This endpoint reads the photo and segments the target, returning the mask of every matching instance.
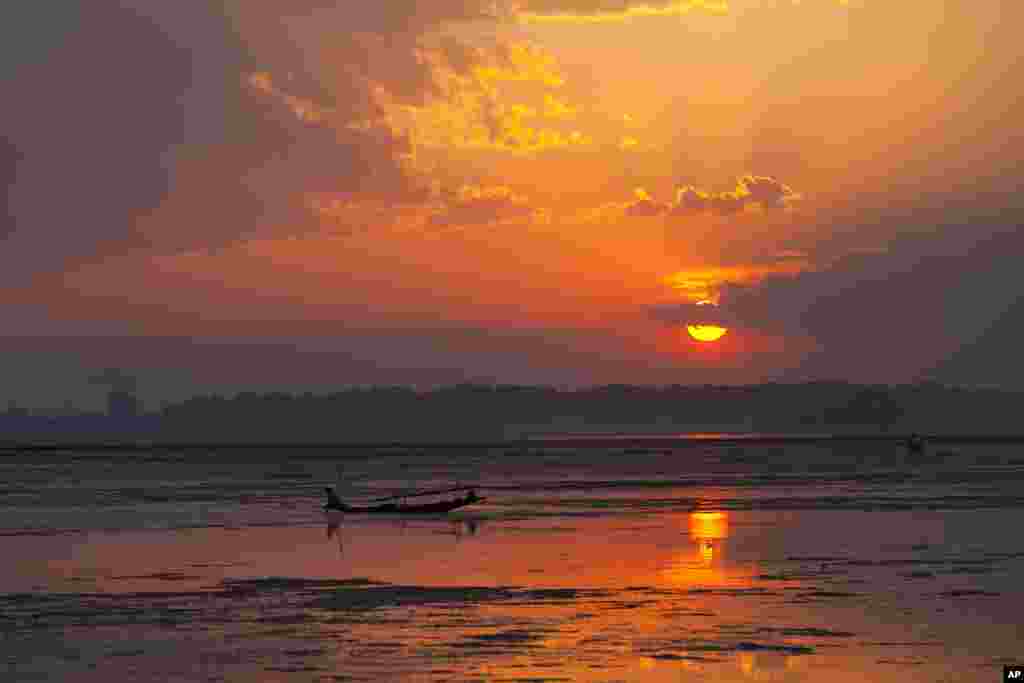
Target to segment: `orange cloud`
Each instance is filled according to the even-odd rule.
[[[642,187],[635,190],[636,200],[632,203],[628,204],[625,209],[625,215],[633,217],[647,217],[663,215],[669,210],[668,206],[662,203],[655,201]]]
[[[509,0],[509,4],[503,12],[496,12],[495,16],[510,18],[526,24],[560,23],[567,24],[594,24],[622,22],[637,18],[658,17],[678,17],[697,11],[713,15],[725,15],[731,11],[730,0]],[[849,6],[851,0],[831,0],[841,6]],[[793,0],[793,4],[798,4],[800,0]]]
[[[510,188],[502,186],[486,187],[468,185],[460,188],[455,196],[443,208],[429,217],[428,224],[435,227],[500,224],[505,223],[530,222],[544,214],[533,208],[525,197],[515,194]]]
[[[572,107],[565,102],[550,94],[544,94],[544,105],[543,114],[545,118],[556,119],[574,119],[579,111],[578,108]]]
[[[759,204],[765,208],[780,208],[791,202],[801,198],[792,189],[771,176],[760,176],[746,175],[739,180],[738,190],[741,190],[746,201]]]
[[[554,92],[563,87],[566,81],[552,55],[527,43],[499,44],[490,50],[462,48],[454,51],[450,45],[443,45],[442,51],[424,51],[424,58],[431,62],[440,95],[431,99],[422,106],[409,106],[398,103],[382,104],[392,121],[398,121],[409,130],[416,146],[422,149],[496,151],[506,153],[531,155],[549,150],[591,146],[594,139],[578,130],[541,124],[544,120],[563,123],[574,120],[581,110]],[[466,67],[464,71],[457,71],[456,65]]]
[[[755,205],[765,209],[785,208],[800,199],[799,195],[786,185],[771,176],[746,175],[738,179],[735,190],[714,193],[703,191],[691,186],[681,187],[676,194],[676,201],[672,208],[672,214],[680,215],[712,209],[723,215],[735,213],[744,209],[748,206]]]
[[[663,283],[692,303],[703,301],[718,303],[723,289],[735,285],[753,285],[771,276],[786,275],[796,275],[815,268],[801,253],[780,254],[777,261],[767,264],[727,266],[711,266],[678,271],[663,278]]]
[[[673,209],[674,212],[680,213],[706,210],[710,205],[711,198],[709,194],[692,186],[685,186],[677,190],[676,199]]]
[[[653,0],[646,2],[632,2],[620,0],[524,0],[515,13],[515,17],[522,23],[567,23],[586,24],[620,22],[635,18],[681,16],[695,10],[716,14],[723,14],[729,11],[729,0]]]
[[[472,71],[476,79],[486,87],[492,87],[497,83],[518,81],[535,82],[551,88],[558,88],[565,84],[565,78],[558,68],[555,58],[548,52],[527,43],[514,43],[506,46],[503,51],[504,63],[496,63],[475,66]]]
[[[720,192],[706,192],[689,185],[677,189],[675,203],[658,202],[642,188],[635,190],[634,202],[606,204],[593,212],[590,217],[612,219],[622,216],[637,217],[668,216],[684,216],[711,210],[723,215],[733,214],[752,206],[758,206],[764,209],[775,209],[787,207],[800,198],[792,189],[772,177],[748,175],[739,178],[735,190]]]

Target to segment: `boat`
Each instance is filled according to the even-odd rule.
[[[359,514],[442,514],[463,507],[480,502],[487,499],[477,495],[474,490],[461,487],[440,492],[436,491],[419,492],[382,499],[397,502],[386,502],[378,505],[360,506],[351,506],[344,503],[332,488],[326,486],[327,502],[324,507],[324,511]],[[467,490],[467,495],[437,502],[419,504],[407,504],[399,500],[411,497],[434,495],[459,490]]]
[[[909,436],[904,443],[905,447],[910,454],[924,454],[926,442],[924,438],[916,433]]]

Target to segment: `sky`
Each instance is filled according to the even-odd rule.
[[[167,3],[160,0],[50,0],[1,8],[0,180],[6,188],[0,219],[0,397],[44,407],[98,399],[98,372],[119,367],[150,401],[210,391],[326,391],[360,383],[430,385],[468,381],[576,386],[611,383],[726,384],[827,379],[890,384],[921,380],[1024,389],[1021,349],[1024,236],[1022,187],[1021,4],[1007,0],[532,0],[416,0]],[[685,330],[700,322],[729,328],[718,342],[697,342]]]

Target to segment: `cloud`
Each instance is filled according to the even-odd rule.
[[[463,186],[452,199],[439,212],[432,214],[428,220],[428,225],[436,227],[498,224],[512,222],[530,222],[538,213],[524,197],[517,195],[509,188],[500,186],[496,187]]]
[[[711,198],[709,194],[692,186],[685,186],[678,189],[676,195],[676,200],[672,208],[673,215],[681,215],[694,212],[702,212],[709,208]]]
[[[783,208],[789,203],[800,198],[793,190],[776,179],[769,176],[757,176],[749,175],[741,178],[739,184],[743,191],[745,202],[759,204],[764,208]]]
[[[716,14],[723,14],[729,11],[729,0],[654,0],[643,2],[636,2],[629,0],[525,0],[519,4],[515,17],[523,23],[575,23],[579,24],[619,22],[635,18],[680,16],[696,10]]]
[[[738,190],[715,193],[710,196],[710,207],[721,215],[729,215],[737,213],[745,208],[747,195]]]
[[[675,216],[687,216],[708,211],[713,211],[723,216],[737,213],[749,206],[757,206],[767,209],[778,209],[787,207],[800,198],[793,190],[776,179],[768,176],[747,175],[738,179],[736,189],[723,192],[708,192],[689,185],[677,189],[674,203],[657,202],[643,189],[635,190],[636,200],[622,205],[623,214],[630,217]]]
[[[397,114],[447,97],[435,64],[443,62],[445,72],[464,78],[486,62],[479,50],[434,34],[448,21],[494,19],[477,0],[390,0],[378,3],[345,3],[316,0],[272,4],[225,0],[209,3],[162,3],[155,0],[93,0],[86,10],[71,2],[48,6],[48,14],[22,9],[1,24],[8,29],[27,21],[39,35],[28,41],[4,31],[9,54],[0,73],[5,94],[3,131],[18,152],[17,173],[7,192],[8,221],[0,227],[8,240],[0,260],[3,281],[21,280],[40,270],[58,270],[70,263],[139,248],[159,252],[218,245],[280,231],[291,232],[317,218],[305,209],[307,193],[316,191],[361,192],[398,201],[424,193],[425,179],[416,167],[413,142]],[[549,60],[520,49],[506,56],[518,71],[554,84]],[[5,175],[11,167],[9,149],[2,160]],[[487,78],[504,77],[500,68]],[[547,146],[553,138],[537,136]]]
[[[290,133],[291,141],[282,155],[271,161],[271,166],[279,166],[280,172],[275,180],[280,188],[291,188],[296,192],[338,191],[355,191],[375,195],[402,196],[422,190],[411,166],[411,143],[407,137],[381,117],[352,120],[347,111],[326,106],[314,100],[292,94],[277,84],[269,73],[258,72],[248,76],[248,84],[255,93],[268,99],[271,112],[267,118],[276,119],[282,128]]]
[[[653,305],[649,310],[650,316],[655,320],[672,325],[714,325],[731,328],[742,323],[728,308],[710,303],[686,302]]]
[[[751,263],[735,265],[712,265],[678,271],[664,278],[664,283],[673,290],[687,299],[687,304],[708,301],[719,303],[724,299],[728,301],[730,297],[723,297],[723,293],[733,288],[749,287],[773,277],[789,277],[815,269],[815,265],[808,256],[800,252],[784,252],[762,263]]]
[[[0,136],[0,190],[3,200],[0,206],[0,238],[6,237],[9,232],[13,230],[13,219],[8,199],[9,192],[16,179],[18,165],[22,157],[14,143],[6,137]]]
[[[17,39],[5,43],[5,60],[20,65],[3,79],[4,104],[2,116],[4,133],[18,153],[16,172],[7,188],[7,207],[12,222],[0,260],[0,282],[13,280],[43,268],[59,268],[64,257],[93,254],[101,243],[133,241],[132,215],[157,204],[168,191],[171,178],[167,151],[183,141],[188,123],[182,113],[178,99],[190,86],[193,66],[189,52],[169,37],[152,17],[107,0],[98,0],[80,13],[73,3],[49,4],[53,24],[39,19],[39,42]],[[21,16],[4,17],[8,12],[0,10],[0,23],[12,28],[21,25]],[[52,39],[49,26],[55,27],[61,39]]]
[[[623,136],[619,143],[619,148],[623,150],[633,150],[639,147],[640,144],[638,139],[632,136]]]
[[[627,205],[625,209],[625,215],[632,217],[650,217],[663,215],[667,213],[670,207],[668,205],[655,201],[643,188],[638,188],[635,192],[635,201]]]
[[[739,178],[735,190],[714,193],[701,192],[691,187],[685,187],[677,193],[677,206],[682,213],[697,209],[710,208],[723,215],[735,214],[749,206],[759,206],[764,209],[778,209],[787,207],[801,198],[793,190],[775,178],[768,176],[745,175]]]
[[[769,177],[748,176],[740,180],[739,189],[733,192],[707,193],[689,186],[678,189],[675,203],[660,202],[642,188],[635,189],[633,201],[604,204],[576,215],[575,220],[585,222],[613,222],[622,218],[644,218],[688,215],[696,212],[713,210],[725,215],[765,202],[769,208],[781,208],[780,196],[789,201],[798,196],[781,183]],[[436,208],[429,196],[442,196],[441,184],[434,180],[432,189],[423,188],[420,193],[407,195],[406,209],[425,218],[426,225],[437,226],[549,221],[553,208],[534,207],[523,197],[504,186],[483,186],[468,184],[449,194],[449,198],[442,208]],[[778,262],[744,269],[705,269],[700,277],[709,276],[694,286],[703,292],[729,280],[746,281],[751,275],[760,276],[769,272],[795,272],[806,267],[801,253],[775,256]],[[312,198],[306,203],[321,215],[351,226],[370,224],[358,216],[365,214],[366,202],[352,202],[338,193],[326,192],[324,199]],[[394,216],[385,221],[380,214],[396,214],[397,204],[380,208],[372,222],[382,225],[395,222]],[[672,277],[668,280],[674,289],[687,289],[682,280]]]
[[[116,367],[110,367],[90,376],[87,380],[89,384],[104,387],[112,391],[134,393],[138,386],[137,378]]]
[[[567,82],[552,55],[536,46],[521,42],[454,48],[443,40],[439,48],[424,49],[421,54],[431,63],[438,93],[421,106],[382,105],[390,119],[408,128],[417,148],[425,153],[470,150],[532,156],[552,150],[589,147],[593,138],[575,129],[571,124],[579,112],[560,91]]]
[[[549,93],[544,95],[544,105],[543,114],[545,118],[563,120],[570,120],[575,119],[578,113],[578,108],[571,106],[563,100]]]
[[[502,14],[528,24],[552,23],[587,24],[614,23],[649,17],[678,17],[697,11],[713,15],[729,14],[731,6],[728,0],[519,0],[512,2]],[[850,0],[830,0],[835,4],[842,6],[848,5]]]
[[[323,108],[311,99],[294,96],[284,91],[275,84],[273,76],[267,72],[257,72],[249,75],[247,79],[248,85],[255,91],[276,99],[280,101],[287,106],[299,121],[308,124],[317,124],[324,123],[327,118],[336,115],[335,110]]]
[[[459,74],[469,73],[471,69],[485,61],[485,54],[483,50],[477,47],[468,45],[459,41],[450,35],[443,35],[439,38],[438,49],[441,57],[452,73]]]
[[[1019,223],[1024,208],[1007,208],[997,217],[978,207],[963,206],[938,214],[920,207],[908,212],[892,210],[879,218],[887,224],[930,226],[928,230],[891,239],[884,249],[851,251],[835,258],[823,254],[783,253],[772,263],[679,271],[665,282],[686,299],[649,306],[650,318],[672,326],[702,321],[787,339],[813,338],[819,349],[801,360],[785,377],[797,380],[834,377],[870,382],[899,382],[931,377],[953,381],[1023,386],[1015,349],[1024,335],[1024,324],[1012,283],[1019,281],[1018,255],[1024,250],[1024,235],[1010,227]],[[716,298],[718,307],[697,306],[700,298]]]

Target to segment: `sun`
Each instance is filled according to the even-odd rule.
[[[712,342],[718,340],[727,333],[728,329],[717,325],[688,325],[686,329],[690,336],[694,339],[701,342]]]
[[[701,342],[712,342],[716,341],[726,334],[729,329],[715,324],[691,324],[687,326],[687,331],[692,338]],[[716,308],[718,304],[717,299],[702,299],[696,302],[698,307]]]

